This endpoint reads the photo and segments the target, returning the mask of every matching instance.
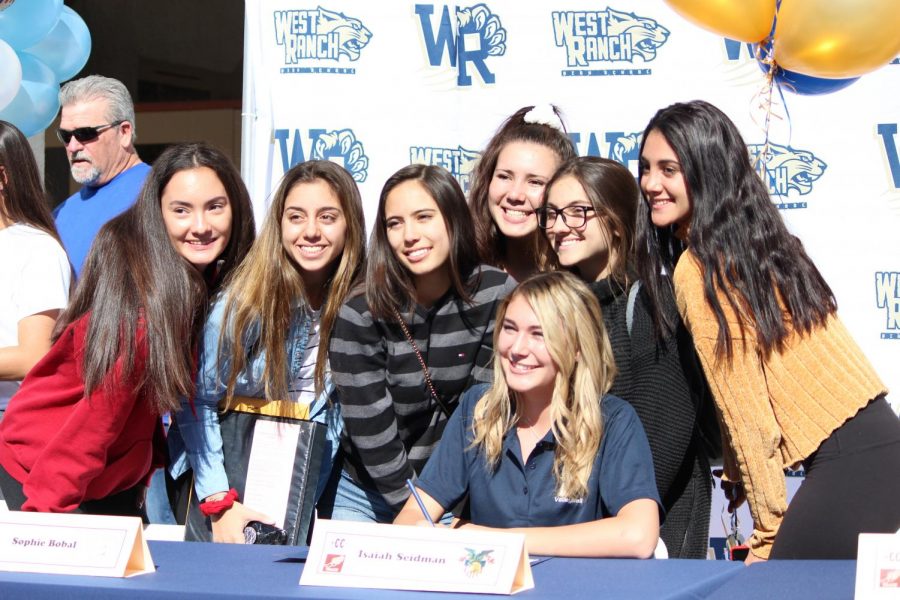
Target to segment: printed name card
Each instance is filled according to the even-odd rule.
[[[307,559],[300,580],[301,585],[498,594],[511,594],[534,587],[524,534],[458,530],[441,527],[434,528],[323,520],[317,520]]]
[[[900,532],[893,534],[859,534],[855,592],[855,600],[900,600]]]
[[[143,536],[141,518],[127,517],[41,513],[9,511],[0,513],[0,570],[6,571],[117,577],[124,577],[156,571],[146,541]]]

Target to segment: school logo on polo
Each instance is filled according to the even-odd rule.
[[[410,146],[410,164],[417,164],[434,165],[442,167],[449,171],[458,181],[464,192],[468,193],[471,186],[471,179],[476,164],[481,154],[477,151],[467,149],[461,146],[454,148],[448,148],[428,146]]]
[[[360,58],[361,52],[370,41],[373,33],[359,20],[339,12],[327,10],[320,6],[316,9],[273,11],[273,20],[276,44],[283,47],[284,55],[284,66],[280,69],[280,73],[317,73],[354,74],[357,69],[350,67],[341,67],[335,66],[343,60],[354,62]]]
[[[875,290],[877,307],[885,311],[885,331],[881,333],[881,339],[900,339],[900,272],[875,272]]]
[[[896,139],[898,128],[898,123],[883,123],[877,125],[877,132],[881,139],[884,149],[885,157],[894,189],[900,189],[900,157],[898,157],[898,151]]]
[[[637,68],[591,68],[595,66],[617,63],[646,64],[656,59],[658,49],[667,41],[670,31],[653,19],[607,7],[600,11],[552,11],[551,16],[555,46],[565,48],[567,69],[562,70],[562,76],[650,75],[652,71],[649,67]]]
[[[809,151],[781,145],[769,143],[765,163],[766,176],[765,181],[772,196],[778,196],[786,199],[791,191],[798,195],[804,196],[812,192],[814,184],[823,174],[827,167],[826,163]],[[803,201],[786,202],[776,202],[776,206],[781,209],[807,208],[807,203]],[[751,159],[756,164],[765,144],[750,144],[748,148]]]
[[[284,172],[299,163],[309,160],[330,160],[343,166],[351,175],[355,181],[361,183],[366,180],[369,160],[365,153],[363,144],[356,137],[352,129],[327,130],[323,129],[309,129],[305,150],[303,136],[300,129],[275,129],[273,137],[278,146]]]
[[[419,17],[428,64],[433,67],[447,67],[457,70],[457,86],[471,86],[473,68],[485,84],[495,84],[495,74],[490,70],[488,61],[496,57],[503,56],[506,51],[507,33],[498,15],[494,14],[487,5],[482,3],[467,7],[455,7],[455,20],[451,21],[449,6],[445,5],[440,9],[440,17],[436,27],[434,22],[435,4],[415,4],[415,13]]]

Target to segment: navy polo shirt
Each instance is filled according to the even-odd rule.
[[[469,389],[462,397],[459,406],[448,422],[440,442],[415,484],[445,508],[452,507],[469,494],[471,521],[476,524],[501,528],[567,525],[588,522],[616,515],[622,507],[634,500],[645,498],[655,500],[662,510],[656,485],[651,454],[644,430],[632,406],[618,397],[607,395],[602,399],[603,431],[600,447],[589,479],[587,497],[576,500],[557,497],[553,463],[556,443],[551,430],[538,444],[526,463],[523,458],[515,428],[505,434],[499,464],[493,469],[489,467],[481,450],[472,446],[473,435],[471,424],[475,405],[490,386],[479,385]]]

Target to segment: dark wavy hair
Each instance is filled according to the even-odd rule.
[[[15,223],[22,223],[43,231],[60,241],[41,180],[33,152],[25,136],[20,130],[10,123],[0,120],[0,169],[2,167],[0,199],[0,219]]]
[[[400,263],[387,239],[385,213],[387,197],[394,188],[407,181],[418,181],[435,201],[446,225],[450,248],[448,261],[452,287],[459,298],[466,302],[471,302],[471,290],[467,282],[474,270],[481,262],[475,241],[475,234],[463,191],[454,177],[446,170],[438,166],[414,164],[402,168],[389,178],[381,191],[375,224],[370,239],[366,278],[366,299],[372,315],[377,318],[393,321],[395,313],[414,307],[416,294],[414,276]]]
[[[603,228],[609,236],[608,244],[617,258],[609,267],[611,277],[624,286],[628,285],[629,271],[632,267],[637,208],[640,201],[640,191],[633,175],[625,166],[614,160],[598,157],[587,156],[573,158],[562,164],[547,184],[544,196],[545,206],[552,186],[565,176],[571,176],[581,185],[595,212],[595,218],[599,219]]]
[[[797,238],[788,231],[763,182],[751,163],[747,147],[735,125],[721,110],[705,101],[674,104],[657,112],[646,127],[641,144],[641,156],[648,134],[655,131],[663,136],[678,158],[692,210],[688,232],[690,249],[702,266],[706,299],[719,324],[716,348],[716,357],[732,359],[732,341],[717,292],[721,293],[744,324],[755,327],[758,349],[766,358],[775,350],[781,350],[790,330],[806,333],[826,320],[838,308],[833,293]],[[651,220],[649,203],[640,202],[637,239],[639,274],[654,302],[654,320],[658,331],[675,327],[659,310],[663,286],[671,287],[671,278],[659,276],[664,271],[671,274],[686,245],[675,236],[674,226],[657,229]],[[641,178],[647,166],[642,157],[639,168]]]
[[[252,242],[254,229],[249,197],[237,171],[226,156],[212,146],[192,143],[171,146],[158,157],[134,205],[102,227],[91,246],[79,282],[67,308],[59,318],[53,336],[56,340],[70,324],[89,314],[85,346],[91,350],[85,354],[82,370],[86,396],[105,386],[133,385],[133,393],[146,395],[153,408],[161,413],[179,408],[179,396],[190,396],[193,392],[193,343],[202,325],[208,303],[207,280],[219,281],[238,262]],[[199,272],[177,252],[170,240],[162,215],[161,192],[176,172],[201,166],[212,168],[225,186],[232,206],[232,234],[215,275]],[[139,330],[143,330],[146,340],[146,361],[140,378],[133,382]]]
[[[500,232],[490,213],[489,189],[500,153],[508,143],[517,141],[534,143],[550,149],[558,158],[561,163],[577,156],[575,148],[566,132],[545,124],[525,122],[524,117],[535,106],[525,106],[506,119],[488,143],[474,169],[469,197],[469,205],[474,223],[479,253],[487,263],[501,268],[505,268],[506,256],[505,238]],[[545,255],[545,237],[536,230],[533,237],[533,251],[536,263]],[[552,106],[554,111],[563,123],[561,113],[558,107]]]

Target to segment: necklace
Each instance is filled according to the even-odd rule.
[[[540,443],[541,439],[536,432],[534,428],[535,423],[528,424],[524,419],[520,417],[519,421],[526,425],[527,430],[530,434],[534,441],[535,446]]]

